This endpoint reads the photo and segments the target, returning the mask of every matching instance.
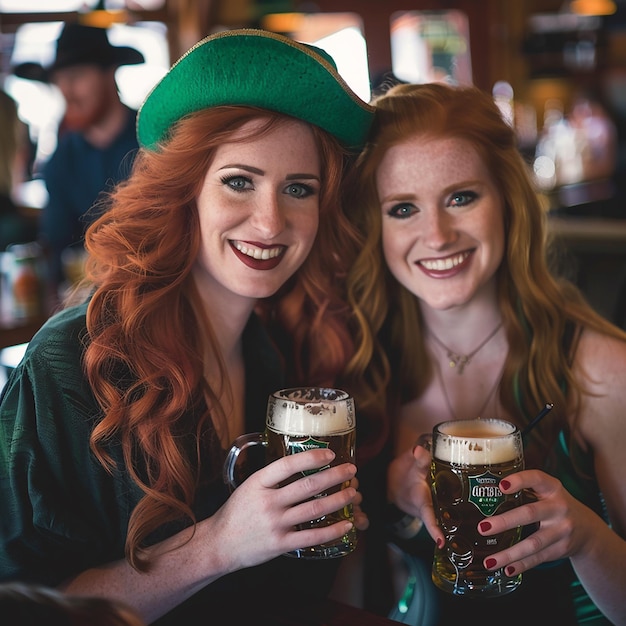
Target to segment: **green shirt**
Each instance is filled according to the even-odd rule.
[[[108,449],[118,467],[112,474],[102,467],[89,450],[89,435],[102,415],[84,375],[81,361],[84,352],[86,303],[60,312],[46,323],[30,342],[23,360],[12,373],[2,395],[0,409],[0,580],[33,581],[53,586],[89,567],[122,559],[129,517],[142,494],[125,468],[119,447],[114,441]],[[268,394],[284,385],[282,361],[258,319],[252,315],[244,334],[244,355],[246,366],[246,430],[250,432],[263,430]],[[184,608],[202,602],[212,602],[232,590],[244,593],[245,584],[256,590],[263,585],[298,584],[309,569],[322,594],[327,592],[334,574],[334,566],[321,566],[281,557],[270,563],[223,577],[171,614],[171,624],[187,618]],[[217,477],[199,486],[194,510],[199,521],[211,515],[227,500],[228,492],[217,471]],[[220,468],[226,454],[220,447],[217,460],[206,453],[201,463]],[[156,541],[176,532],[181,526],[165,527],[151,539]],[[159,624],[170,623],[166,617]]]

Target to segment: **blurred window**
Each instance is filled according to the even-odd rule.
[[[166,0],[52,0],[0,0],[0,11],[5,12],[32,13],[83,11],[96,8],[96,6],[109,10],[119,9],[150,10],[155,10],[163,7]]]
[[[390,26],[390,33],[392,60],[392,70],[395,77],[404,82],[421,83],[441,81],[453,84],[472,84],[472,71],[469,38],[469,24],[467,16],[463,12],[456,10],[445,11],[403,11],[392,14]]]
[[[76,11],[87,8],[93,8],[98,2],[98,0],[0,0],[0,10],[6,12],[38,12],[42,13],[47,12],[55,12]]]
[[[266,14],[261,23],[262,28],[288,36],[297,41],[317,46],[332,56],[336,63],[338,72],[355,93],[366,102],[370,101],[371,93],[366,43],[363,33],[363,25],[361,17],[355,13],[316,13],[312,14],[296,13]]]

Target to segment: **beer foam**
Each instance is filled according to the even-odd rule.
[[[346,432],[352,429],[355,423],[354,407],[353,400],[346,395],[346,401],[334,403],[323,399],[312,401],[307,401],[303,399],[293,400],[286,397],[280,397],[272,398],[271,414],[268,424],[273,430],[288,433],[294,435],[326,435]]]
[[[502,463],[517,459],[522,455],[518,437],[507,437],[515,431],[514,425],[502,420],[482,420],[464,420],[453,422],[440,426],[439,430],[445,437],[438,436],[434,456],[441,461],[462,465],[486,465]]]

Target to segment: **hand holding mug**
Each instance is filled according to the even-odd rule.
[[[283,457],[270,463],[253,473],[236,488],[226,502],[214,516],[215,532],[219,534],[219,546],[226,559],[234,560],[229,568],[236,569],[257,565],[280,555],[302,549],[306,545],[326,544],[335,542],[351,531],[352,525],[348,520],[342,520],[333,525],[299,530],[301,525],[318,516],[324,516],[353,503],[357,496],[355,489],[351,487],[337,491],[326,498],[316,500],[315,495],[328,490],[338,484],[349,483],[356,473],[356,467],[348,462],[322,471],[317,471],[334,463],[334,453],[326,448]],[[293,475],[308,475],[291,482]]]
[[[262,446],[266,449],[269,460],[275,460],[313,449],[331,449],[336,457],[325,467],[298,473],[282,483],[281,486],[343,463],[354,463],[356,431],[354,404],[352,397],[342,390],[313,387],[303,387],[280,390],[270,395],[268,401],[265,430],[261,433],[248,433],[236,439],[227,456],[224,467],[224,480],[233,490],[237,488],[238,482],[235,476],[238,458],[243,451],[254,446]],[[287,556],[312,559],[341,557],[353,551],[357,541],[352,502],[329,512],[320,512],[327,507],[320,501],[350,487],[350,479],[324,489],[312,496],[310,504],[311,511],[319,511],[306,521],[297,525],[298,530],[303,531],[329,526],[347,519],[351,524],[350,530],[338,540],[315,545],[303,543],[304,547],[286,552]]]
[[[491,419],[471,420],[457,420],[438,424],[433,430],[432,437],[424,438],[420,443],[430,450],[432,455],[430,478],[435,516],[444,536],[443,545],[436,545],[432,573],[433,582],[440,588],[452,594],[488,597],[501,595],[517,589],[521,583],[521,574],[507,575],[504,569],[488,570],[484,565],[490,555],[519,543],[521,532],[520,525],[486,537],[478,532],[478,524],[497,513],[505,512],[521,504],[521,492],[503,493],[498,486],[505,476],[524,470],[524,465],[521,433],[516,426],[503,420]]]
[[[408,450],[391,461],[388,468],[387,483],[389,500],[399,509],[405,513],[421,520],[432,537],[436,541],[441,532],[435,518],[432,501],[432,494],[430,486],[430,472],[431,456],[429,451],[422,446],[416,445],[413,450]]]

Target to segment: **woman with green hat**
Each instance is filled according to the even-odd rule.
[[[130,178],[112,192],[102,215],[86,233],[88,298],[59,312],[36,334],[5,388],[0,409],[0,446],[2,521],[0,525],[0,577],[65,587],[70,592],[118,597],[137,609],[148,622],[191,624],[201,602],[203,623],[217,602],[290,585],[322,595],[331,587],[337,562],[308,562],[278,557],[288,551],[338,538],[347,532],[346,522],[318,530],[294,531],[294,525],[361,500],[353,487],[313,503],[304,502],[319,491],[355,478],[355,465],[343,464],[277,489],[291,475],[328,465],[328,451],[315,450],[281,459],[255,472],[230,495],[220,476],[226,450],[238,434],[263,429],[267,396],[274,390],[292,384],[336,386],[354,348],[341,281],[357,243],[340,205],[340,184],[353,152],[363,144],[373,112],[340,78],[330,57],[320,50],[265,31],[239,30],[207,37],[184,55],[150,93],[138,114],[137,134],[141,146]],[[368,520],[359,513],[354,525],[364,529]],[[239,601],[236,612],[252,607]]]

